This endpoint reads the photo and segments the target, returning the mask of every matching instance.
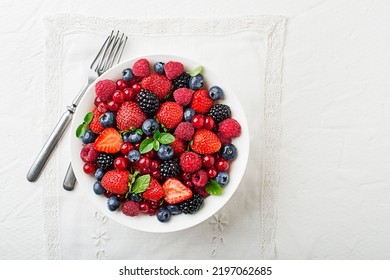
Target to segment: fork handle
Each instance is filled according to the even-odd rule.
[[[33,182],[37,180],[40,174],[48,159],[61,137],[71,120],[75,109],[72,105],[65,111],[51,134],[43,147],[35,160],[27,174],[27,181]]]

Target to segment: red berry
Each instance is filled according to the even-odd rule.
[[[151,175],[156,179],[161,179],[161,177],[160,170],[155,170],[153,171],[152,171]]]
[[[115,112],[119,110],[119,104],[112,100],[110,100],[107,104],[108,109],[111,111]]]
[[[145,169],[149,169],[151,164],[151,159],[145,156],[141,156],[137,164],[140,167],[138,168]]]
[[[192,125],[193,123],[194,128],[199,129],[203,127],[204,123],[204,116],[202,115],[195,115],[191,120]]]
[[[133,88],[126,88],[123,90],[124,96],[125,101],[130,101],[135,100],[136,94],[136,93]]]
[[[202,162],[204,167],[209,168],[213,167],[215,163],[215,158],[211,155],[206,155],[202,157]]]
[[[94,105],[97,106],[101,103],[103,102],[100,97],[96,96],[94,100]]]
[[[138,96],[138,94],[141,90],[142,89],[140,85],[138,84],[133,84],[131,88],[132,88],[136,96],[137,94]]]
[[[214,129],[215,127],[215,123],[214,119],[210,116],[206,116],[204,119],[204,123],[203,128],[210,130]]]
[[[158,161],[156,160],[152,160],[150,165],[150,169],[153,171],[159,171],[160,169],[160,165]]]
[[[120,150],[123,155],[127,155],[133,148],[132,144],[128,142],[124,142],[121,147]]]
[[[98,104],[97,109],[100,113],[104,114],[107,110],[108,108],[107,104],[106,104],[102,102]]]
[[[191,179],[191,173],[185,172],[182,174],[182,179],[185,181],[190,181]]]
[[[83,171],[87,174],[91,174],[95,172],[96,169],[94,164],[92,163],[85,163],[83,167]]]
[[[148,202],[144,201],[143,201],[139,203],[139,210],[144,213],[148,213],[149,209],[151,208]]]
[[[224,171],[228,170],[229,166],[229,162],[223,158],[220,158],[216,160],[216,164],[215,165],[217,170],[220,171]]]
[[[193,187],[193,183],[191,181],[187,181],[186,180],[185,185],[190,188]]]
[[[151,208],[148,210],[148,214],[151,216],[152,216],[156,215],[157,211],[157,209],[155,208]]]
[[[116,81],[116,85],[119,90],[123,90],[128,86],[127,82],[122,79],[120,79]]]
[[[108,198],[114,196],[115,194],[109,191],[106,191],[104,194],[105,197]]]
[[[114,102],[119,103],[123,103],[125,100],[124,92],[121,90],[116,90],[113,95],[112,98]]]
[[[218,172],[217,171],[213,166],[212,168],[208,169],[207,172],[208,177],[211,178],[211,179],[216,177]]]
[[[140,146],[141,143],[135,143],[134,142],[133,147],[135,150],[139,150]]]
[[[129,163],[128,159],[123,157],[117,157],[114,161],[114,167],[117,169],[122,171],[127,169],[127,167]]]
[[[157,152],[154,150],[152,150],[150,151],[146,153],[145,152],[145,156],[151,159],[153,159],[157,156]]]
[[[147,175],[145,174],[150,174],[150,168],[140,168],[140,170],[141,174]]]

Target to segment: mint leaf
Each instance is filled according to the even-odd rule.
[[[147,153],[148,152],[152,150],[153,148],[153,144],[154,140],[152,139],[145,139],[141,142],[139,150],[141,154]]]
[[[158,130],[156,130],[153,136],[154,139],[157,140],[160,138],[160,131]]]
[[[85,134],[86,130],[86,127],[84,123],[82,124],[81,124],[77,127],[76,132],[76,137],[81,137]]]
[[[158,151],[160,147],[160,143],[159,142],[155,140],[153,143],[153,149],[156,151]]]
[[[93,112],[89,112],[89,114],[88,112],[84,118],[84,124],[87,125],[92,121],[93,117]]]
[[[137,130],[136,128],[136,132],[141,135],[143,135],[143,133],[142,129],[138,128]]]
[[[203,66],[198,66],[198,67],[187,73],[191,76],[192,76],[192,77],[197,75],[201,73],[203,69]]]
[[[148,187],[150,183],[151,178],[149,174],[145,175],[144,175],[137,178],[134,183],[132,187],[132,192],[136,194],[144,192]]]
[[[222,193],[222,187],[214,180],[210,179],[208,183],[206,184],[205,188],[206,192],[212,195],[221,195]]]
[[[169,144],[175,141],[175,139],[173,135],[169,133],[163,132],[165,133],[161,133],[160,136],[157,140],[162,144]]]

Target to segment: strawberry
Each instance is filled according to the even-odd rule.
[[[184,67],[182,63],[173,61],[168,61],[164,66],[164,70],[166,75],[168,79],[172,80],[178,77],[183,73],[184,69]]]
[[[132,128],[140,128],[145,120],[146,120],[146,116],[145,115],[141,110],[137,102],[128,101],[130,102],[126,102],[122,103],[117,113],[116,117],[116,121],[118,129],[123,131],[128,130]]]
[[[179,180],[175,178],[170,178],[166,180],[162,186],[165,192],[164,197],[165,201],[169,204],[174,204],[179,203],[192,197],[192,193],[191,189],[186,186]]]
[[[129,180],[129,176],[130,172],[126,170],[125,171],[121,171],[114,169],[106,172],[103,177],[101,181],[103,188],[110,192],[117,194],[124,194],[128,192],[129,190],[129,185],[128,187]]]
[[[174,151],[174,156],[176,157],[180,157],[180,155],[184,153],[186,151],[187,147],[187,143],[183,140],[176,137],[175,136],[175,141],[170,144],[172,147]]]
[[[133,66],[132,71],[135,76],[141,77],[145,77],[150,75],[150,68],[149,61],[146,59],[141,59],[137,61],[136,61]]]
[[[194,92],[191,103],[190,107],[195,110],[196,113],[207,113],[210,109],[213,106],[214,102],[209,96],[208,91],[204,89],[202,89]]]
[[[170,93],[172,87],[172,83],[166,76],[157,74],[158,73],[152,73],[151,75],[146,77],[142,79],[141,83],[141,87],[145,89],[153,92],[157,96],[159,100],[161,100]]]
[[[157,113],[157,118],[159,122],[169,129],[173,129],[182,121],[183,117],[183,110],[181,106],[175,102],[166,102],[162,104],[161,105]]]
[[[110,100],[113,94],[116,90],[116,83],[110,80],[106,79],[100,81],[96,84],[95,89],[96,96],[100,98],[103,102]]]
[[[209,130],[205,129],[198,129],[195,133],[193,137],[193,141],[191,145],[190,146],[191,149],[199,154],[212,154],[218,151],[221,147],[221,143],[218,137],[214,133]]]
[[[93,117],[89,125],[89,128],[95,133],[101,133],[104,129],[100,122],[100,116],[104,114],[100,112],[99,111],[97,107],[93,110]]]
[[[114,128],[110,127],[111,128],[107,128],[99,135],[94,143],[94,149],[97,151],[112,154],[119,152],[123,142],[122,138],[118,131]]]
[[[151,179],[149,186],[143,194],[143,198],[148,200],[156,202],[160,200],[164,195],[164,190],[160,184],[156,179],[152,178]]]

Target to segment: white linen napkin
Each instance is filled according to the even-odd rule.
[[[226,77],[239,99],[246,113],[250,130],[250,156],[246,172],[240,186],[230,201],[216,214],[204,222],[192,228],[174,233],[157,234],[141,232],[128,228],[109,219],[97,210],[86,197],[82,196],[81,188],[90,187],[77,184],[72,192],[63,191],[62,183],[70,158],[70,137],[74,137],[74,131],[67,131],[43,177],[47,186],[44,190],[45,228],[47,236],[48,256],[53,259],[208,259],[248,259],[273,258],[274,243],[276,190],[278,182],[278,161],[280,134],[280,109],[283,47],[285,18],[277,16],[251,16],[238,18],[129,20],[95,18],[76,15],[59,15],[46,18],[47,36],[46,52],[47,72],[46,110],[47,120],[44,130],[46,136],[54,126],[58,117],[71,101],[84,82],[86,70],[94,56],[97,48],[112,29],[126,33],[129,38],[122,60],[153,54],[167,54],[187,57],[211,68],[222,77]]]

